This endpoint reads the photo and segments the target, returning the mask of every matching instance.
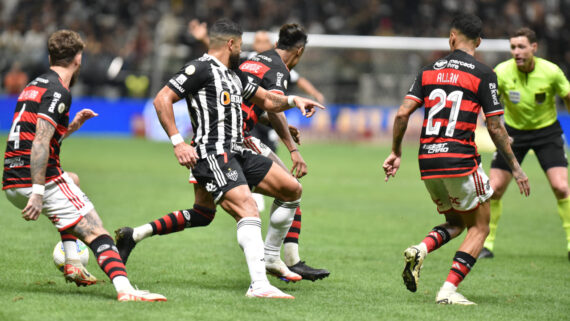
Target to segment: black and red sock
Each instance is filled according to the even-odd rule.
[[[299,236],[301,232],[301,217],[302,213],[301,212],[300,207],[297,207],[295,212],[294,219],[288,232],[284,240],[284,243],[297,243],[298,245],[299,237]]]
[[[448,242],[451,238],[449,232],[444,228],[439,226],[435,226],[432,230],[425,238],[422,242],[426,245],[428,254],[429,253],[439,248]]]
[[[465,252],[457,251],[453,260],[453,263],[447,278],[446,281],[452,283],[457,287],[470,271],[476,262],[475,258],[469,254]]]
[[[188,227],[208,226],[211,223],[215,216],[215,209],[208,208],[195,204],[193,208],[191,209],[176,211],[168,214],[160,218],[149,223],[152,227],[153,231],[152,236],[157,234],[162,235],[180,231]]]
[[[118,276],[123,276],[127,277],[127,274],[125,266],[120,256],[113,240],[108,234],[102,234],[92,241],[89,245],[95,256],[99,265],[111,280]]]
[[[60,234],[62,243],[63,242],[70,241],[75,242],[77,239],[77,237],[70,233],[66,231],[61,231]]]

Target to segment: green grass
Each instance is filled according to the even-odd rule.
[[[568,320],[570,275],[564,234],[556,210],[556,202],[534,155],[529,155],[523,167],[530,177],[532,192],[528,199],[521,198],[513,185],[504,197],[504,211],[495,248],[496,259],[479,261],[460,287],[462,293],[480,305],[473,307],[438,306],[434,303],[435,295],[448,273],[453,255],[462,240],[461,236],[429,256],[425,263],[418,293],[409,293],[404,286],[400,275],[403,267],[402,250],[419,241],[444,218],[438,215],[419,177],[415,144],[405,149],[402,167],[396,178],[384,184],[381,164],[389,151],[387,147],[353,144],[314,144],[300,146],[309,167],[309,175],[303,179],[303,230],[301,236],[301,255],[312,266],[329,268],[331,276],[323,281],[286,284],[271,278],[273,284],[296,296],[296,301],[249,299],[244,296],[249,284],[246,262],[236,240],[235,222],[219,208],[216,219],[208,228],[198,228],[171,235],[152,238],[139,244],[132,254],[127,267],[131,281],[140,288],[162,293],[169,298],[165,303],[117,303],[114,289],[91,255],[88,269],[105,283],[82,289],[66,283],[52,262],[51,253],[60,236],[44,216],[35,222],[26,222],[4,196],[0,196],[0,245],[0,320],[344,320]],[[193,191],[187,180],[187,170],[178,166],[170,145],[132,139],[70,138],[64,145],[62,159],[63,168],[80,174],[82,188],[90,197],[109,232],[123,225],[140,225],[174,210],[189,208],[193,203]],[[490,155],[484,154],[484,163],[488,169]],[[261,217],[266,223],[268,215],[265,211]]]

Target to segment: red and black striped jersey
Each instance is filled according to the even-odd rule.
[[[261,87],[269,91],[279,94],[286,95],[289,82],[290,82],[290,72],[280,56],[275,49],[272,49],[261,53],[247,60],[240,65],[239,69],[254,80],[252,81],[256,83]],[[247,133],[256,125],[260,116],[264,113],[263,109],[244,99],[242,106],[244,125],[244,132]]]
[[[71,95],[69,89],[65,87],[55,70],[50,71],[31,81],[18,97],[11,129],[8,137],[6,150],[4,158],[3,189],[23,187],[28,187],[32,185],[30,167],[30,160],[32,144],[36,130],[37,119],[41,118],[47,121],[55,127],[55,131],[50,143],[50,153],[46,171],[46,182],[53,180],[63,173],[61,168],[59,156],[62,139],[67,131],[69,120],[69,108],[71,104]]]
[[[486,117],[503,114],[503,109],[499,101],[497,92],[498,88],[496,75],[491,68],[479,62],[472,56],[462,50],[456,50],[447,56],[423,68],[418,74],[406,98],[414,100],[425,105],[425,115],[420,139],[419,160],[420,170],[422,179],[465,176],[474,171],[480,163],[480,159],[475,142],[475,132],[479,112],[482,108]]]

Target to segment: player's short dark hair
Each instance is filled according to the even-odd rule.
[[[77,32],[70,30],[60,30],[53,33],[48,40],[48,50],[51,66],[60,66],[67,67],[73,60],[77,54],[84,50],[85,44]]]
[[[482,23],[481,19],[477,16],[472,14],[459,14],[454,17],[451,24],[451,28],[456,29],[468,38],[472,40],[476,40],[477,38],[481,37],[482,29]]]
[[[527,27],[523,27],[518,29],[509,37],[512,38],[522,36],[526,37],[529,41],[529,43],[537,43],[537,37],[535,32],[531,29]]]
[[[218,20],[210,27],[208,31],[208,35],[210,40],[210,45],[218,43],[222,41],[225,42],[228,38],[233,37],[242,37],[243,32],[240,26],[236,23],[228,19],[223,18]]]
[[[307,42],[307,36],[306,32],[303,27],[297,24],[284,24],[280,29],[279,34],[279,38],[277,44],[278,49],[288,50],[295,47],[304,47]]]

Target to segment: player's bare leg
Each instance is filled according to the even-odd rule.
[[[557,167],[550,167],[546,172],[546,175],[557,200],[557,205],[558,213],[562,221],[562,226],[566,233],[567,243],[568,258],[570,261],[570,202],[568,182],[568,171],[566,167]]]
[[[286,264],[281,259],[280,254],[280,250],[286,235],[291,225],[302,194],[302,188],[299,182],[285,170],[274,162],[269,171],[261,182],[256,187],[255,191],[265,195],[274,197],[275,199],[270,212],[270,221],[265,242],[265,259],[267,271],[285,281],[298,281],[302,279],[300,275],[290,271]]]
[[[313,281],[325,278],[331,274],[327,269],[315,269],[305,263],[305,261],[301,261],[299,253],[299,236],[301,232],[301,210],[299,205],[295,210],[292,222],[284,239],[283,246],[284,257],[283,259],[289,270],[299,275],[304,279]],[[279,157],[272,151],[268,156],[273,162],[288,172],[289,170]]]
[[[113,240],[103,226],[97,212],[93,209],[88,213],[74,226],[68,230],[81,239],[90,247],[94,254],[100,267],[108,276],[111,280],[118,294],[118,301],[166,301],[165,297],[159,294],[151,293],[147,291],[134,289],[128,278],[124,264],[120,257]]]
[[[494,243],[498,226],[498,223],[503,211],[502,197],[506,191],[512,178],[511,172],[501,169],[495,168],[491,168],[489,174],[491,188],[495,191],[494,192],[490,200],[490,221],[489,226],[490,230],[489,235],[484,242],[484,246],[481,252],[478,256],[478,258],[494,258]]]
[[[294,297],[283,292],[271,285],[267,279],[264,256],[264,249],[263,240],[261,234],[261,222],[256,204],[247,185],[240,185],[226,192],[219,203],[225,211],[231,215],[237,221],[237,237],[238,243],[243,250],[246,258],[251,279],[251,284],[246,294],[249,297],[280,298],[293,299]]]
[[[467,230],[467,234],[455,255],[451,269],[446,280],[436,296],[436,303],[441,304],[474,305],[475,304],[467,299],[456,291],[458,286],[463,280],[473,267],[480,252],[483,247],[483,243],[488,235],[489,231],[490,207],[489,202],[484,202],[476,209],[467,213],[457,213],[456,216],[463,220],[463,225]]]
[[[120,255],[125,265],[130,254],[138,242],[155,235],[163,235],[178,232],[188,228],[208,226],[215,217],[216,209],[216,205],[210,193],[198,184],[193,184],[194,188],[194,197],[195,201],[192,208],[174,211],[148,223],[134,228],[128,227],[121,227],[115,231],[115,238]]]

